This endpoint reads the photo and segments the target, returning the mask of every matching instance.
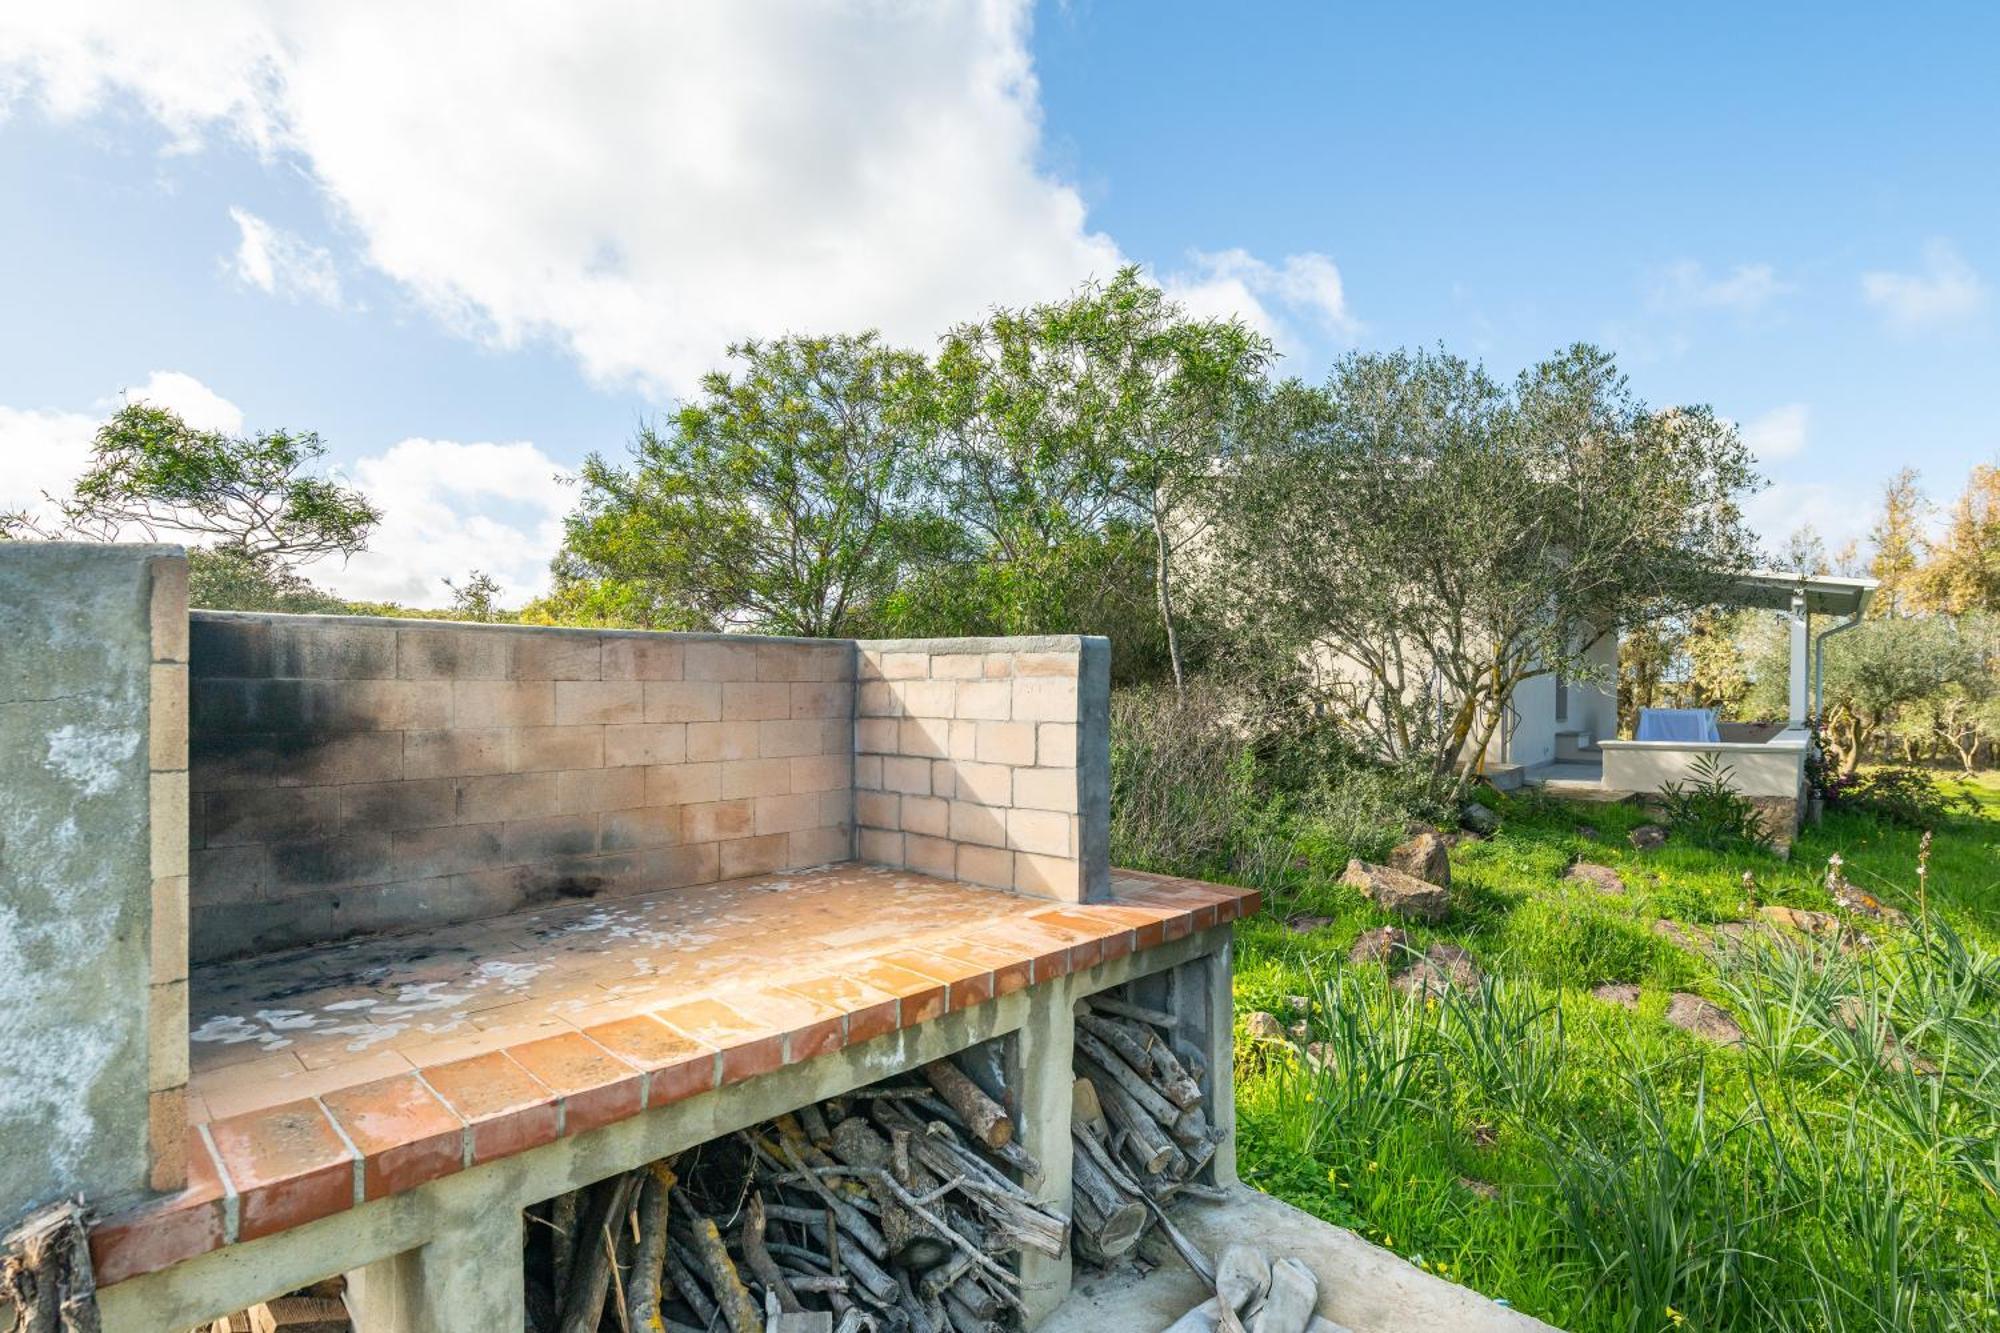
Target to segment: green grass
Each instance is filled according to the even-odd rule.
[[[1647,817],[1636,808],[1500,798],[1501,833],[1454,851],[1454,916],[1442,927],[1409,927],[1413,948],[1444,939],[1469,948],[1489,977],[1479,995],[1413,1002],[1391,989],[1383,966],[1346,962],[1355,935],[1385,918],[1315,865],[1270,895],[1265,914],[1238,927],[1237,1010],[1290,1011],[1303,996],[1315,1059],[1285,1043],[1239,1044],[1240,1159],[1250,1181],[1471,1287],[1572,1331],[2000,1329],[2000,786],[1967,784],[1981,809],[1936,830],[1923,916],[1917,898],[1918,833],[1838,811],[1800,837],[1788,862],[1760,852],[1633,851],[1624,834]],[[1779,947],[1752,941],[1727,959],[1681,947],[1655,929],[1661,917],[1693,929],[1755,917],[1755,903],[1832,910],[1822,876],[1837,850],[1852,881],[1913,916],[1909,930],[1867,927],[1877,946],[1860,954],[1794,939]],[[1747,1032],[1741,1048],[1713,1047],[1664,1022],[1669,990],[1694,990],[1731,1010]],[[1578,857],[1619,867],[1630,892],[1611,898],[1560,879]],[[1871,1034],[1886,1022],[1937,1074],[1886,1066]],[[1592,998],[1590,987],[1615,980],[1645,988],[1636,1013]],[[1293,913],[1331,918],[1303,934],[1284,925]]]

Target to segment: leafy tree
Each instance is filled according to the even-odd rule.
[[[1894,615],[1911,611],[1913,587],[1925,554],[1924,526],[1930,506],[1919,485],[1919,473],[1908,466],[1897,471],[1884,486],[1882,510],[1870,532],[1874,551],[1868,571],[1881,585],[1872,607],[1877,615]]]
[[[1974,691],[1983,689],[1990,665],[1978,647],[1948,619],[1937,617],[1877,617],[1829,642],[1826,663],[1824,728],[1841,774],[1852,776],[1871,747],[1887,738],[1902,713],[1936,700],[1953,687]]]
[[[1956,614],[1977,610],[2000,610],[2000,467],[1981,465],[1973,468],[1963,492],[1954,504],[1944,538],[1913,578],[1915,597],[1926,609]]]
[[[281,570],[332,553],[351,555],[361,550],[382,514],[361,492],[308,470],[327,452],[316,434],[271,431],[248,438],[192,428],[171,410],[142,402],[125,405],[99,428],[94,441],[91,462],[61,509],[70,530],[113,537],[133,527],[149,535],[188,534],[245,561]]]
[[[1460,785],[1469,780],[1522,681],[1559,669],[1571,679],[1590,679],[1589,649],[1612,628],[1690,612],[1715,600],[1727,572],[1749,563],[1753,546],[1737,501],[1758,480],[1736,431],[1703,406],[1655,413],[1633,395],[1607,352],[1579,344],[1527,370],[1505,391],[1477,366],[1442,352],[1354,353],[1338,363],[1324,392],[1287,385],[1268,405],[1277,412],[1235,477],[1210,572],[1240,590],[1238,628],[1267,627],[1303,659],[1340,664],[1329,703],[1391,756],[1419,759]]]
[[[503,589],[496,578],[484,571],[474,568],[461,583],[448,578],[442,580],[451,594],[449,610],[452,619],[477,622],[491,622],[508,618],[497,604]]]
[[[357,610],[354,604],[309,582],[306,578],[271,559],[252,556],[234,545],[189,549],[189,603],[194,606],[215,609],[280,612],[296,614],[352,614]]]
[[[1262,388],[1262,375],[1274,355],[1270,342],[1236,321],[1198,320],[1128,267],[1106,285],[1090,284],[1065,301],[1019,310],[999,310],[948,335],[937,361],[930,400],[939,492],[951,514],[993,561],[1011,567],[1001,586],[1028,593],[1070,584],[1076,553],[1109,533],[1116,549],[1130,530],[1144,533],[1151,544],[1149,578],[1118,578],[1104,587],[1109,594],[1151,593],[1177,692],[1185,687],[1186,668],[1176,587],[1179,555],[1202,537],[1206,491]]]
[[[847,634],[864,608],[894,588],[924,522],[919,510],[916,465],[921,440],[911,408],[922,359],[864,334],[745,342],[729,349],[738,371],[708,374],[698,395],[661,424],[641,430],[625,468],[594,455],[582,466],[580,503],[569,517],[557,588],[581,595],[580,605],[663,628],[716,627],[737,622],[770,632],[815,636]]]

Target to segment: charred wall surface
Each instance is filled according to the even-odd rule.
[[[199,612],[191,617],[191,939],[196,962],[348,937],[488,917],[542,903],[766,873],[845,859],[852,854],[853,643],[351,619]]]

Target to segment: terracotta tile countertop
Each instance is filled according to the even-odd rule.
[[[230,1243],[269,1235],[473,1166],[579,1133],[1247,915],[1259,906],[1252,891],[1117,870],[1110,902],[1064,905],[851,862],[812,870],[570,905],[426,932],[358,941],[195,969],[192,978],[189,1186],[96,1226],[91,1245],[101,1286],[169,1266]]]

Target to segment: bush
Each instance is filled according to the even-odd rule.
[[[1733,786],[1733,768],[1721,763],[1715,754],[1703,754],[1693,762],[1691,782],[1666,784],[1659,792],[1666,824],[1674,833],[1695,846],[1715,851],[1764,846],[1765,838],[1758,810]]]
[[[1180,699],[1162,685],[1117,690],[1112,701],[1112,856],[1115,864],[1197,876],[1225,875],[1263,886],[1337,875],[1351,855],[1380,860],[1413,819],[1437,819],[1450,814],[1426,771],[1380,764],[1352,749],[1328,723],[1281,708],[1267,708],[1211,679],[1197,679]]]
[[[1916,828],[1931,828],[1957,813],[1976,813],[1978,804],[1962,793],[1947,792],[1924,770],[1903,766],[1887,766],[1864,771],[1839,792],[1836,802],[1840,807],[1870,814],[1889,823]]]

